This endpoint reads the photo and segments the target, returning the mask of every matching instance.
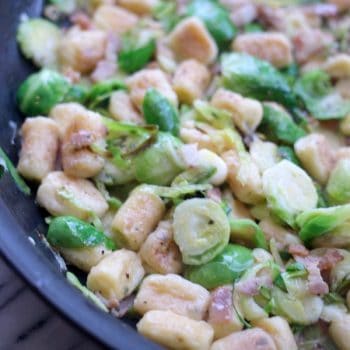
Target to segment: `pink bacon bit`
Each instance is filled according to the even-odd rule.
[[[209,309],[208,323],[212,324],[216,324],[228,322],[233,319],[233,302],[232,297],[233,287],[229,285],[228,286],[224,286],[216,288],[211,294],[211,299]]]

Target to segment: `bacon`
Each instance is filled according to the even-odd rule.
[[[108,61],[106,60],[101,60],[103,61],[99,61],[95,69],[91,75],[91,79],[95,82],[99,82],[110,78],[115,74],[117,70],[117,66],[115,62]]]
[[[91,20],[88,15],[83,12],[77,12],[70,16],[70,20],[73,24],[78,26],[83,30],[87,30],[92,28],[93,26]]]
[[[94,135],[90,132],[85,130],[81,130],[77,132],[76,132],[71,135],[70,142],[71,146],[75,149],[80,149],[91,145],[94,141]]]
[[[327,270],[331,270],[336,264],[344,259],[344,257],[339,250],[335,249],[327,249],[326,253],[320,258],[318,265],[321,271]]]
[[[259,289],[264,286],[265,287],[272,287],[273,283],[271,276],[266,275],[264,276],[251,278],[244,281],[239,281],[239,282],[235,284],[235,289],[239,292],[246,295],[250,296],[254,296],[259,294]]]
[[[329,293],[329,288],[326,282],[323,280],[319,266],[320,257],[312,256],[303,257],[295,256],[296,261],[302,263],[308,271],[308,288],[310,293],[314,295],[323,295]]]
[[[298,256],[305,257],[309,255],[309,251],[303,245],[299,244],[291,244],[288,249],[288,251],[291,255],[296,256],[294,255]]]
[[[207,191],[207,197],[218,203],[221,203],[222,197],[222,196],[221,192],[219,188],[213,188]]]
[[[232,295],[233,287],[229,285],[230,286],[224,286],[216,288],[211,294],[211,299],[209,309],[208,323],[213,324],[228,322],[233,319],[233,304]]]

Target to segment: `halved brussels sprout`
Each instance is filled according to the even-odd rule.
[[[70,89],[70,84],[64,76],[57,72],[48,69],[44,69],[39,72],[31,75],[21,84],[17,94],[17,99],[21,112],[27,116],[31,116],[48,115],[52,107],[63,101],[65,96]]]
[[[147,149],[139,153],[135,158],[136,178],[139,182],[158,185],[167,185],[171,183],[175,177],[185,169],[185,165],[180,154],[179,150],[182,144],[180,140],[168,133],[159,133],[157,141]]]
[[[229,222],[225,213],[221,206],[212,200],[203,198],[193,198],[195,199],[186,200],[176,207],[174,214],[174,240],[178,245],[182,254],[184,263],[190,265],[201,265],[207,263],[218,255],[228,243],[230,234]]]
[[[314,184],[304,170],[287,160],[284,160],[273,167],[266,170],[263,175],[263,189],[267,200],[268,206],[273,213],[280,219],[292,227],[295,227],[295,220],[297,215],[305,211],[314,209],[317,205],[318,197]]]
[[[326,189],[328,195],[331,202],[335,204],[345,204],[350,202],[350,158],[346,158],[338,161],[335,168],[332,170]]]
[[[309,210],[302,213],[297,217],[296,222],[300,229],[299,235],[302,240],[317,247],[330,246],[342,248],[343,247],[350,247],[350,204],[347,205]]]
[[[318,70],[314,70],[306,73],[298,79],[294,87],[294,92],[304,103],[311,115],[317,119],[323,120],[334,119],[340,119],[346,116],[350,111],[350,102],[343,99],[341,95],[331,88],[330,78],[326,72]]]
[[[275,68],[268,62],[259,59],[244,53],[231,53],[222,55],[221,66],[223,78],[223,82],[226,87],[243,95],[264,101],[276,101],[288,107],[294,107],[296,104],[296,99],[285,77]]]
[[[143,112],[145,120],[149,124],[158,125],[160,131],[169,132],[174,135],[177,136],[179,132],[179,119],[178,112],[174,106],[160,93],[154,89],[149,89],[146,93],[143,103]]]
[[[253,265],[253,258],[252,251],[249,249],[239,245],[228,244],[221,253],[212,260],[205,264],[200,266],[192,266],[187,268],[185,272],[185,277],[191,281],[199,284],[208,289],[212,289],[224,285],[233,283],[245,270]]]
[[[18,27],[17,36],[17,40],[20,46],[21,51],[26,58],[32,59],[35,64],[40,67],[55,67],[57,63],[57,49],[62,36],[60,28],[53,23],[41,18],[35,18],[22,21]]]
[[[48,242],[56,247],[79,249],[80,248],[97,246],[103,244],[107,249],[114,250],[116,249],[114,242],[93,226],[74,217],[68,216],[61,216],[53,219],[49,226],[47,237]]]

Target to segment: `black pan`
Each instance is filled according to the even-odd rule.
[[[91,305],[78,291],[67,283],[58,263],[51,251],[40,239],[40,235],[46,232],[46,227],[44,221],[45,213],[34,204],[34,196],[26,197],[18,190],[9,176],[5,175],[0,181],[0,252],[24,278],[27,282],[64,315],[103,344],[113,349],[126,350],[155,350],[161,348],[139,335],[134,328],[132,320],[119,320],[98,310],[95,306]],[[39,16],[42,10],[43,1],[25,0],[0,0],[0,144],[16,165],[19,146],[18,136],[14,136],[15,126],[19,127],[24,120],[16,108],[15,94],[20,83],[34,68],[22,58],[16,46],[15,35],[20,16],[23,12],[31,16]]]

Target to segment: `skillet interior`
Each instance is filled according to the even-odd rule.
[[[119,320],[98,310],[95,306],[91,305],[78,291],[67,283],[53,254],[40,239],[40,234],[46,232],[44,220],[45,214],[34,203],[34,196],[27,197],[20,193],[9,176],[5,174],[0,181],[0,251],[3,255],[27,281],[30,285],[69,319],[107,346],[119,350],[133,349],[154,350],[161,348],[139,335],[133,328],[133,322],[128,320]],[[18,51],[15,39],[16,28],[21,14],[25,13],[31,16],[38,16],[41,12],[44,1],[22,0],[5,0],[0,2],[0,80],[1,84],[0,99],[1,112],[0,125],[0,145],[16,165],[19,146],[18,136],[14,138],[14,127],[22,125],[23,119],[16,108],[15,94],[19,85],[33,69],[28,62],[23,59]]]

